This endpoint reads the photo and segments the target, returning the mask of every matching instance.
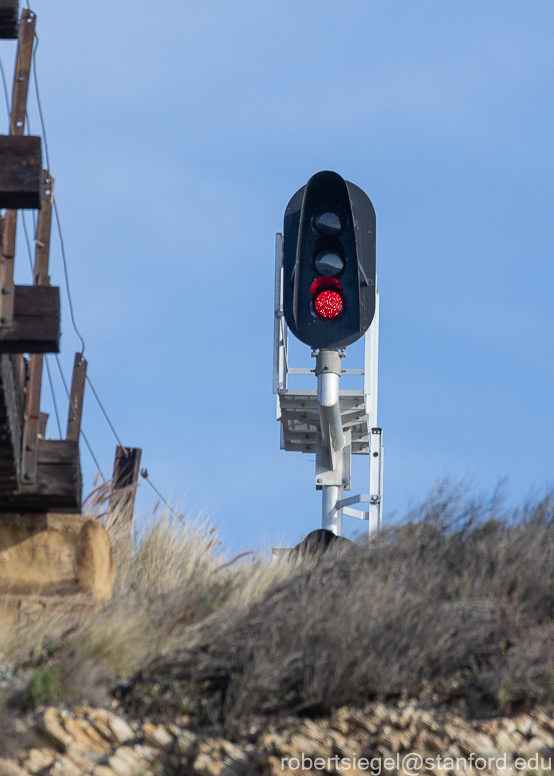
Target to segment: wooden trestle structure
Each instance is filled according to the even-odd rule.
[[[0,38],[18,38],[18,50],[15,70],[9,135],[0,137],[0,207],[7,209],[1,220],[0,295],[0,512],[18,513],[35,511],[81,513],[81,481],[79,451],[79,439],[86,367],[86,362],[78,353],[75,358],[66,440],[49,440],[45,438],[47,415],[40,412],[43,354],[60,352],[60,289],[50,286],[49,261],[54,179],[42,166],[41,138],[24,135],[27,110],[27,99],[32,62],[36,17],[32,10],[24,9],[17,25],[18,5],[16,0],[0,0]],[[14,285],[14,269],[17,220],[19,209],[39,209],[35,237],[34,284],[29,286]]]
[[[0,0],[0,39],[18,39],[18,46],[13,88],[9,135],[0,135],[0,209],[6,210],[0,219],[0,524],[3,514],[44,513],[55,512],[80,514],[82,491],[79,444],[87,363],[81,353],[75,355],[65,440],[46,439],[47,414],[40,412],[42,376],[44,354],[60,352],[60,288],[51,286],[49,272],[50,239],[54,197],[54,179],[48,170],[43,169],[41,137],[25,135],[28,93],[34,47],[36,16],[30,9],[23,9],[20,18],[18,0]],[[140,462],[140,449],[117,447],[110,496],[110,519],[123,519],[130,533]],[[14,285],[14,267],[18,211],[22,209],[38,210],[35,238],[33,285]]]

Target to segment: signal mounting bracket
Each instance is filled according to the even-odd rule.
[[[373,321],[364,335],[364,369],[340,369],[342,375],[355,375],[363,377],[363,390],[339,390],[340,415],[346,443],[343,449],[331,455],[322,443],[322,435],[316,389],[291,389],[288,385],[290,375],[315,375],[314,368],[293,368],[289,362],[289,330],[284,314],[283,234],[279,232],[276,236],[275,269],[274,354],[273,392],[277,397],[277,419],[280,423],[282,450],[316,454],[316,489],[323,490],[323,525],[341,536],[343,515],[368,521],[369,533],[381,527],[383,503],[383,434],[377,423],[378,355],[379,321],[379,295],[376,288],[376,306]],[[369,495],[360,495],[343,499],[343,491],[351,488],[351,454],[369,455]],[[351,509],[349,505],[368,502],[368,511]],[[331,503],[326,495],[332,489],[337,497]],[[317,357],[319,350],[311,349],[311,357]],[[339,354],[342,358],[345,354],[342,347]]]

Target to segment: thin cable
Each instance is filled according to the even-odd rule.
[[[61,249],[66,287],[72,323],[74,330],[81,342],[81,355],[84,355],[85,349],[85,341],[77,326],[75,318],[70,286],[65,248],[59,215],[56,201],[54,198],[53,206],[59,237]]]
[[[127,449],[123,444],[114,427],[94,387],[92,383],[88,374],[86,376],[86,380],[89,384],[96,400],[113,434],[117,441],[119,446],[126,452]]]
[[[72,323],[74,330],[81,342],[81,354],[84,355],[85,349],[85,341],[79,330],[76,322],[70,286],[68,268],[65,247],[59,214],[55,198],[53,204],[57,228],[60,241],[65,281]],[[39,86],[37,72],[36,59],[36,54],[39,43],[38,35],[35,34],[35,40],[34,55],[32,61],[35,91],[44,144],[46,167],[50,172],[50,161],[48,144]]]
[[[53,207],[60,241],[66,286],[72,323],[74,330],[81,342],[81,355],[84,355],[85,347],[85,341],[78,328],[76,323],[71,295],[65,248],[56,200],[54,199]],[[39,39],[35,32],[36,40],[33,59],[33,72],[36,97],[44,142],[46,166],[50,170],[48,145],[36,68],[36,53],[39,43]],[[120,447],[124,450],[127,450],[122,443],[88,375],[86,379],[105,418]],[[183,523],[182,518],[169,504],[163,496],[148,478],[148,474],[145,469],[143,476],[169,510]],[[81,432],[103,480],[105,480],[99,465],[82,430]],[[59,360],[56,354],[59,369],[67,393],[67,388]],[[29,8],[29,0],[26,1]]]
[[[45,154],[46,168],[50,171],[49,155],[48,144],[43,114],[36,68],[36,54],[39,44],[39,39],[37,34],[35,32],[35,42],[34,51],[32,59],[32,63],[34,80],[36,98],[41,125],[44,144]]]
[[[186,527],[183,516],[176,512],[158,489],[154,485],[149,478],[148,471],[145,469],[141,469],[140,472],[141,476],[143,477],[165,505],[176,518]]]
[[[27,250],[31,272],[34,279],[34,268],[30,243],[27,231],[27,228],[25,216],[25,211],[21,210],[21,215],[26,244],[27,246]]]
[[[88,449],[100,475],[103,481],[106,482],[106,480],[99,463],[89,442],[82,428],[80,428],[80,433],[83,438]],[[59,358],[60,357],[55,353],[55,357],[58,367],[64,388],[70,403],[70,407],[73,412],[75,409],[71,403],[71,399],[69,391],[63,372]]]
[[[44,361],[46,366],[47,374],[51,392],[54,409],[59,433],[60,441],[62,438],[62,433],[60,419],[56,400],[50,368],[48,359],[45,354]]]
[[[6,78],[3,63],[0,57],[0,71],[2,80],[8,117],[8,122],[11,123],[11,110]]]
[[[80,428],[80,433],[83,438],[91,456],[103,482],[106,482],[106,479],[103,473],[99,463],[87,438],[83,430]]]

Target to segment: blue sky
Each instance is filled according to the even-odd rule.
[[[78,323],[85,336],[89,372],[125,444],[141,447],[151,478],[181,511],[209,513],[231,551],[297,541],[320,524],[320,496],[314,490],[312,458],[280,451],[272,384],[272,325],[274,241],[289,197],[317,170],[333,169],[368,192],[377,212],[379,284],[381,295],[380,419],[386,446],[385,513],[397,519],[444,477],[468,480],[476,491],[489,491],[505,476],[510,500],[517,502],[552,485],[553,262],[554,7],[549,0],[343,0],[220,1],[158,5],[143,0],[78,4],[63,0],[36,0],[39,77],[58,203],[63,225]],[[86,395],[84,426],[106,472],[111,470],[115,442],[90,396]],[[67,373],[78,345],[65,304],[62,323],[63,360]],[[357,458],[352,489],[366,491],[367,458]],[[143,484],[137,512],[145,516],[157,498]],[[15,50],[12,42],[1,42],[0,53],[11,78]],[[64,285],[58,248],[52,254],[52,283]],[[21,282],[28,282],[24,244],[20,239],[18,261]],[[82,455],[87,487],[95,470],[83,448]],[[31,130],[38,129],[35,102],[30,99]],[[309,350],[298,348],[298,359],[309,364]],[[361,525],[347,519],[348,533]]]

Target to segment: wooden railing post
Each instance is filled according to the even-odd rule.
[[[141,449],[135,448],[125,448],[117,446],[116,451],[108,511],[108,517],[106,523],[108,530],[113,528],[117,522],[117,536],[129,541],[131,537],[134,507],[140,469]]]
[[[85,386],[87,363],[82,354],[76,353],[75,357],[70,397],[70,403],[66,439],[72,441],[78,442],[80,435],[83,406],[84,390]]]

